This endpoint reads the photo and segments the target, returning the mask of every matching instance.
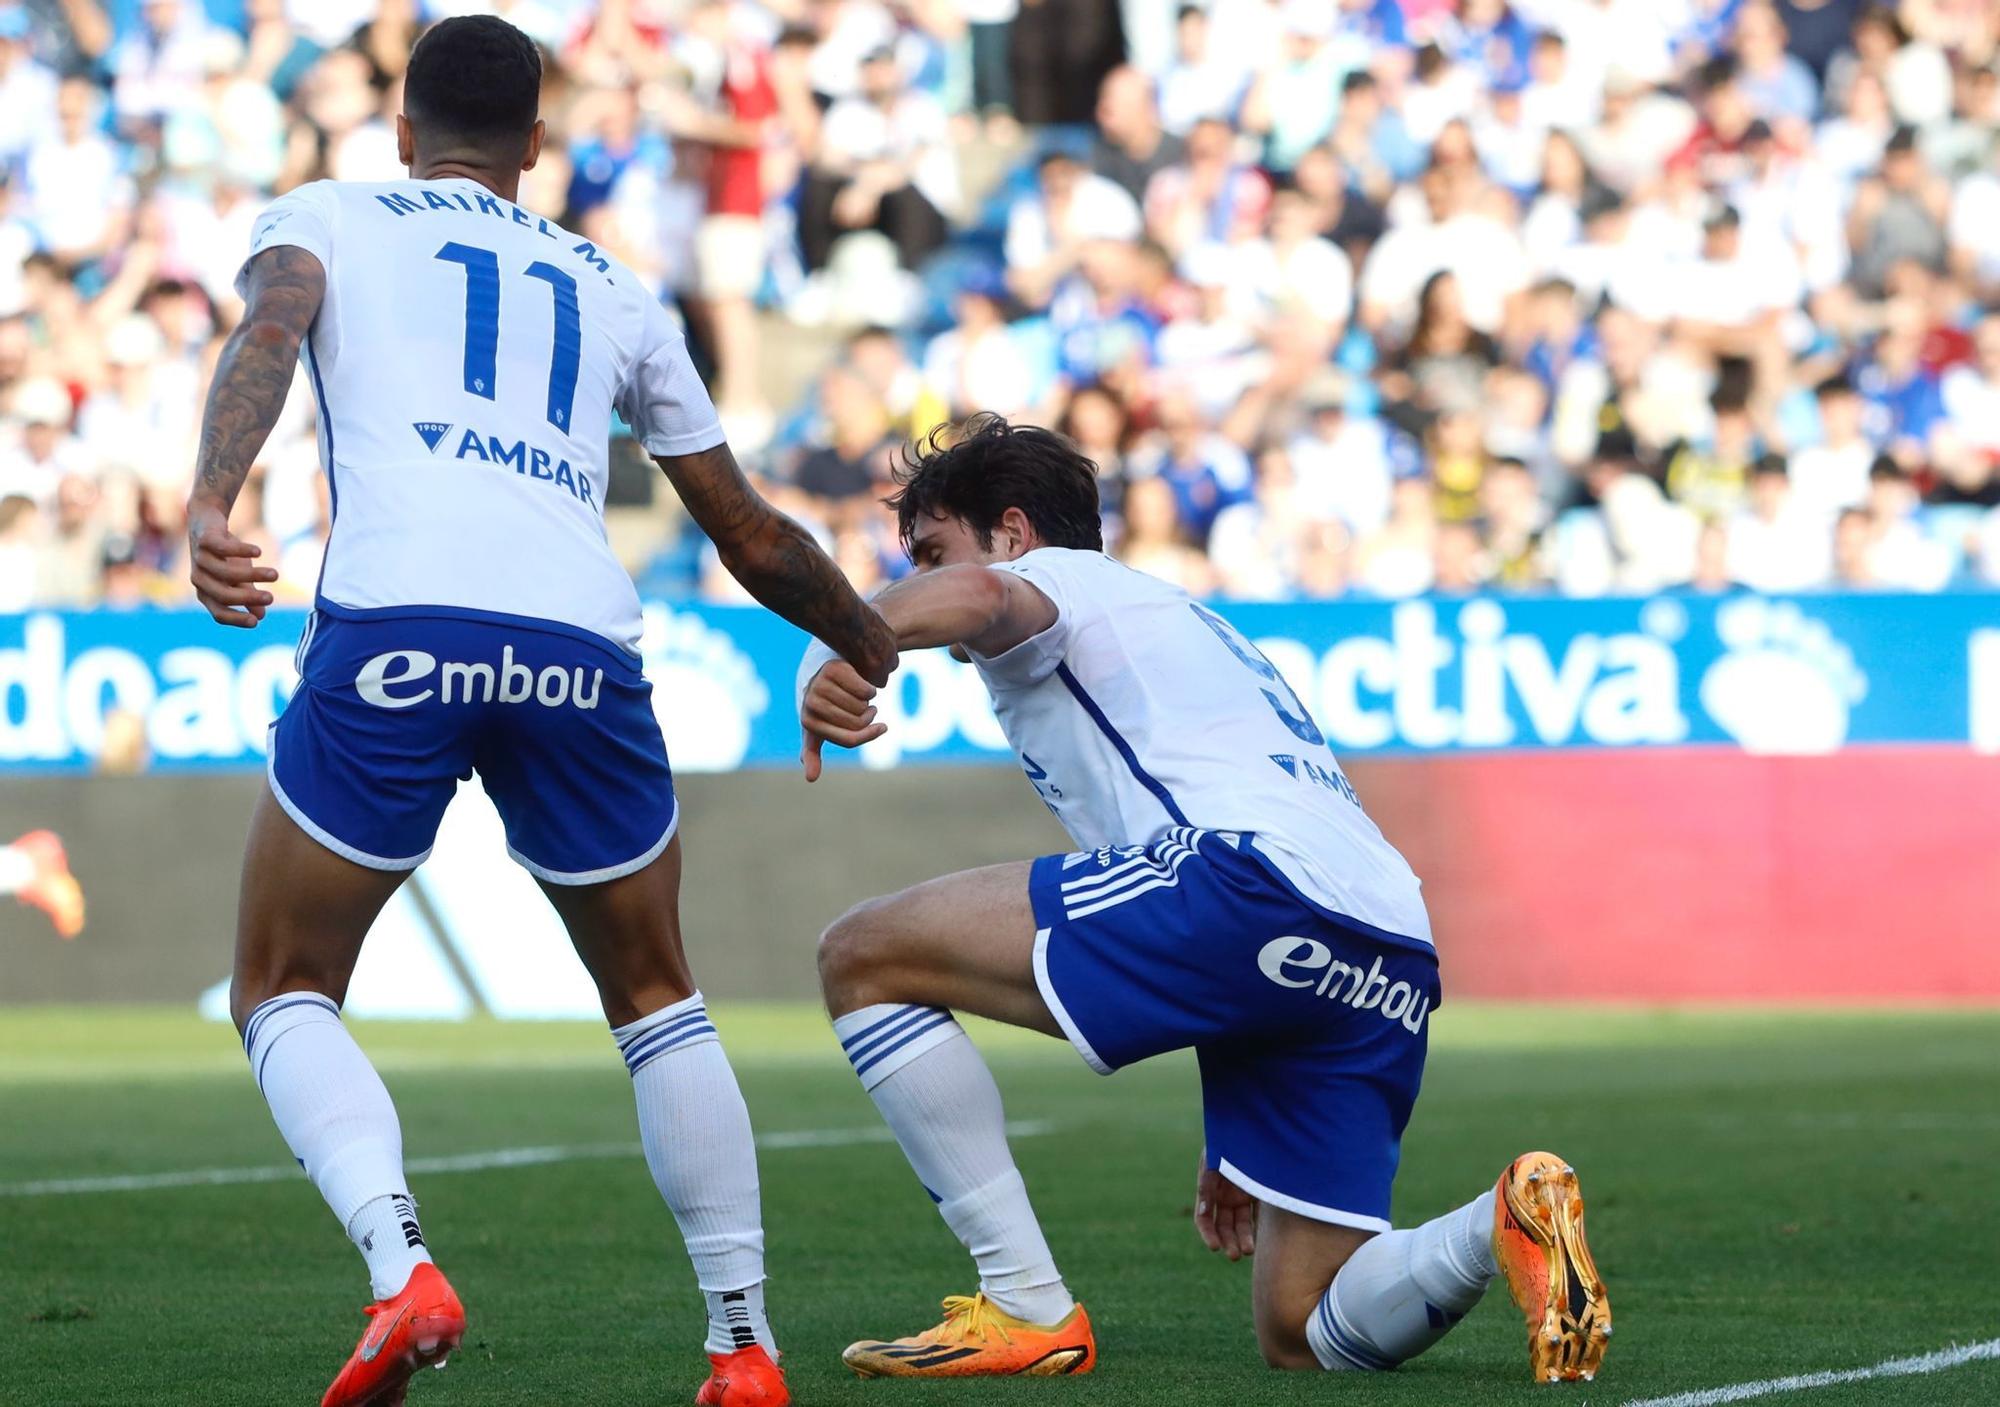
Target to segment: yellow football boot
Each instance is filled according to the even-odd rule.
[[[887,1342],[866,1340],[850,1345],[842,1354],[843,1363],[861,1377],[950,1377],[1015,1375],[1048,1376],[1088,1373],[1095,1366],[1096,1346],[1090,1320],[1080,1302],[1058,1325],[1034,1325],[1007,1314],[980,1292],[971,1297],[953,1296],[943,1300],[944,1318],[938,1325],[917,1335]]]
[[[1584,1238],[1584,1204],[1574,1169],[1552,1153],[1531,1151],[1515,1159],[1496,1184],[1494,1248],[1511,1294],[1526,1319],[1532,1374],[1537,1382],[1591,1380],[1601,1365],[1613,1327],[1609,1302]]]

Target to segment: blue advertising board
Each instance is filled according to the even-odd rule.
[[[1347,755],[1712,744],[1761,753],[1826,753],[1854,743],[1944,743],[2000,752],[2000,592],[1835,594],[1782,598],[1676,595],[1639,599],[1488,598],[1225,604],[1220,607],[1283,671],[1337,750]],[[307,613],[277,610],[256,631],[227,630],[195,611],[41,612],[0,617],[0,770],[90,770],[111,754],[161,770],[261,766],[266,730],[297,681],[292,657]],[[676,767],[693,772],[794,764],[799,744],[790,692],[804,636],[757,609],[648,604],[643,652]],[[890,734],[844,765],[1007,760],[1008,755],[976,674],[936,650],[909,654],[882,703]]]

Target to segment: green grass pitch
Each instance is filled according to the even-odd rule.
[[[1436,1019],[1429,1077],[1405,1146],[1395,1217],[1406,1225],[1476,1194],[1518,1150],[1547,1145],[1579,1166],[1619,1331],[1602,1377],[1588,1387],[1530,1387],[1519,1323],[1500,1289],[1429,1355],[1390,1375],[1274,1375],[1251,1342],[1247,1271],[1202,1251],[1188,1221],[1199,1126],[1192,1062],[1171,1059],[1100,1081],[1054,1041],[980,1027],[1014,1120],[1047,1122],[1015,1147],[1063,1269],[1098,1323],[1103,1359],[1091,1378],[969,1384],[861,1382],[845,1376],[836,1354],[852,1337],[910,1332],[932,1321],[940,1296],[970,1289],[969,1267],[892,1145],[771,1146],[761,1155],[774,1317],[800,1404],[1076,1403],[1081,1404],[1620,1404],[1667,1393],[1878,1362],[2000,1335],[2000,1013],[1695,1013],[1446,1006]],[[20,1196],[29,1181],[279,1165],[288,1161],[228,1031],[173,1011],[104,1010],[0,1013],[0,1403],[7,1406],[314,1403],[361,1331],[362,1265],[301,1175],[236,1185]],[[469,1306],[472,1329],[450,1368],[415,1383],[412,1404],[684,1404],[700,1379],[700,1306],[674,1229],[637,1155],[628,1082],[601,1027],[357,1025],[397,1098],[413,1160],[522,1147],[584,1150],[590,1157],[414,1177],[432,1247]],[[817,1015],[801,1008],[725,1008],[717,1015],[762,1136],[879,1134],[879,1123]],[[1770,1400],[1814,1407],[2000,1402],[2000,1362],[1984,1360],[1931,1376],[1867,1380]]]

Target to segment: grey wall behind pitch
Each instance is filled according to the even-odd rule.
[[[820,929],[853,902],[957,869],[1067,849],[1067,840],[1016,770],[983,766],[880,773],[840,770],[808,788],[793,771],[678,777],[685,861],[682,913],[690,955],[705,992],[723,998],[807,997],[814,994],[813,947]],[[0,782],[0,842],[39,828],[61,835],[86,894],[89,920],[83,936],[67,944],[56,938],[40,913],[0,900],[0,1002],[189,1001],[228,972],[242,847],[260,779],[250,774],[137,777],[11,776]]]

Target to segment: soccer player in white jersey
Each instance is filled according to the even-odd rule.
[[[1307,709],[1256,647],[1207,606],[1102,554],[1094,467],[1060,436],[979,416],[947,447],[936,438],[905,467],[894,503],[917,573],[874,598],[903,649],[946,646],[976,666],[1024,771],[1082,850],[948,876],[854,908],[823,935],[820,977],[836,1035],[926,1188],[978,1266],[979,1292],[946,1300],[944,1322],[909,1338],[854,1343],[843,1356],[863,1376],[1088,1372],[1097,1353],[1091,1325],[1058,1273],[1006,1144],[996,1084],[951,1012],[965,1011],[1066,1038],[1098,1073],[1190,1046],[1200,1058],[1206,1143],[1196,1194],[1198,1232],[1232,1260],[1255,1251],[1254,1318],[1263,1356],[1280,1368],[1388,1369],[1431,1346],[1504,1274],[1526,1317],[1536,1379],[1591,1377],[1610,1333],[1609,1305],[1585,1244],[1575,1173],[1549,1153],[1526,1153],[1465,1207],[1411,1230],[1390,1229],[1390,1192],[1439,994],[1436,958],[1416,876],[1368,818]],[[817,779],[823,742],[858,747],[882,733],[870,681],[820,647],[800,667],[806,778]]]
[[[763,1308],[763,1249],[756,1164],[745,1104],[684,958],[677,912],[681,858],[669,764],[638,661],[639,599],[607,544],[601,517],[613,407],[662,468],[731,571],[760,601],[830,644],[864,677],[885,682],[896,661],[892,636],[805,532],[758,497],[739,473],[675,325],[645,288],[590,243],[517,205],[519,178],[541,151],[539,54],[521,32],[490,16],[440,22],[412,52],[397,129],[406,181],[301,186],[260,217],[240,283],[248,308],[220,358],[205,417],[189,517],[194,587],[217,621],[248,628],[263,618],[274,573],[228,529],[228,512],[282,406],[302,352],[320,409],[321,450],[335,515],[295,695],[271,733],[268,778],[245,853],[231,1006],[257,1080],[290,1147],[366,1260],[376,1302],[360,1344],[325,1396],[326,1407],[401,1403],[409,1376],[459,1343],[465,1315],[424,1244],[402,1164],[399,1122],[384,1085],[342,1025],[338,1011],[362,941],[383,904],[424,857],[459,780],[477,772],[504,819],[510,853],[541,882],[593,977],[634,1085],[646,1160],[682,1232],[708,1307],[711,1372],[696,1401],[728,1407],[780,1407],[788,1398]]]

